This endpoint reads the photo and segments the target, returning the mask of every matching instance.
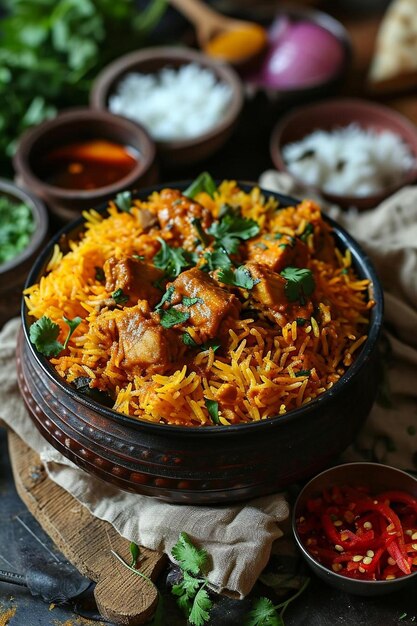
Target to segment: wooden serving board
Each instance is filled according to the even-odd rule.
[[[151,618],[156,608],[157,600],[157,592],[146,580],[132,573],[119,562],[110,551],[114,550],[128,562],[130,560],[129,541],[121,537],[110,524],[93,517],[88,510],[64,490],[49,479],[41,463],[39,456],[16,435],[9,430],[8,437],[10,455],[16,488],[20,497],[48,535],[69,561],[83,574],[97,583],[94,593],[98,609],[102,617],[118,624],[133,626],[144,624]],[[154,581],[166,563],[166,555],[140,547],[140,571]]]

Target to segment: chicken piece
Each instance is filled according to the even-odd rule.
[[[309,257],[308,247],[298,238],[287,235],[278,233],[273,234],[262,235],[249,241],[246,248],[248,260],[268,266],[273,271],[278,272],[287,266],[306,267]]]
[[[279,274],[274,272],[265,265],[253,263],[247,263],[245,267],[248,269],[253,279],[260,281],[254,285],[251,291],[251,296],[253,300],[261,305],[261,309],[274,321],[283,326],[290,320],[296,319],[297,317],[309,319],[313,311],[313,305],[311,301],[302,306],[298,303],[289,302],[285,292],[286,279]]]
[[[200,219],[203,230],[207,230],[211,224],[213,219],[210,211],[197,202],[182,195],[179,190],[165,189],[160,193],[160,198],[162,207],[158,212],[158,219],[162,230],[168,231],[172,234],[172,238],[181,246],[188,250],[195,250],[195,242],[198,236],[195,226],[193,224],[193,219]]]
[[[154,283],[162,279],[164,274],[161,270],[145,262],[129,257],[118,260],[114,257],[110,257],[104,264],[103,268],[106,280],[106,289],[110,294],[119,289],[122,289],[124,295],[129,297],[127,304],[131,306],[135,304],[140,300],[147,300],[151,307],[155,306],[161,298],[161,290],[155,287]]]
[[[145,369],[147,373],[164,373],[172,368],[173,363],[177,360],[183,347],[177,334],[172,330],[163,328],[160,324],[158,318],[148,313],[146,307],[140,306],[126,308],[116,322],[118,333],[118,342],[117,357],[120,361],[120,365],[133,376],[142,374]]]
[[[190,316],[186,323],[194,327],[200,334],[202,341],[215,337],[222,321],[227,317],[238,318],[241,305],[237,297],[219,286],[217,282],[204,272],[196,268],[193,268],[180,274],[171,284],[174,288],[171,304],[180,310],[189,312]],[[197,302],[189,306],[183,303],[183,297],[192,298],[198,298]]]

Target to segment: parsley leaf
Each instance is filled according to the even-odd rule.
[[[219,270],[218,275],[218,280],[223,283],[249,290],[253,288],[260,280],[252,277],[248,269],[243,265],[234,270],[230,269],[223,269]]]
[[[184,344],[190,347],[197,348],[203,351],[207,350],[210,348],[212,348],[214,352],[221,346],[221,343],[215,340],[215,339],[199,344],[195,341],[189,333],[185,332],[182,336],[182,340]]]
[[[315,281],[312,272],[308,268],[287,267],[279,274],[287,280],[284,288],[286,296],[289,302],[294,302],[299,301],[300,304],[305,304],[306,298],[314,292],[315,288]]]
[[[215,238],[218,245],[222,247],[229,254],[233,254],[237,252],[241,241],[249,239],[258,234],[260,230],[259,224],[255,221],[251,219],[247,219],[235,214],[228,212],[218,221],[213,223],[210,227],[207,232]]]
[[[204,255],[204,257],[207,263],[202,269],[208,269],[209,271],[213,271],[217,269],[228,269],[232,266],[232,262],[230,258],[223,248],[216,248],[215,250],[206,252]]]
[[[128,301],[129,300],[129,296],[125,294],[121,288],[119,288],[113,292],[111,296],[114,300],[116,304],[122,304]]]
[[[159,303],[155,306],[155,311],[159,311],[166,302],[170,303],[172,299],[172,296],[175,290],[175,287],[171,285],[165,292],[162,298]]]
[[[171,550],[172,555],[177,561],[181,568],[187,572],[198,576],[204,569],[208,560],[208,556],[205,550],[196,548],[191,541],[189,537],[185,532],[181,532],[178,541]]]
[[[57,339],[59,335],[60,329],[59,325],[55,323],[49,318],[47,316],[43,316],[32,325],[31,326],[29,332],[30,340],[35,346],[37,350],[46,356],[58,356],[64,347]]]
[[[199,193],[204,191],[213,198],[214,194],[217,190],[217,187],[212,177],[208,172],[203,172],[191,183],[183,193],[183,195],[187,197],[192,199],[196,197]]]
[[[169,309],[160,311],[160,324],[165,328],[171,328],[171,327],[182,323],[188,320],[190,316],[190,312],[184,312],[171,308]]]
[[[63,345],[57,339],[60,332],[60,328],[58,324],[54,323],[51,319],[46,316],[43,316],[30,327],[29,334],[31,342],[34,344],[38,351],[48,357],[53,356],[57,357],[67,346],[70,338],[74,331],[81,322],[83,320],[79,317],[75,317],[73,320],[67,319],[65,316],[63,319],[69,327],[69,331]]]
[[[173,278],[177,277],[183,270],[195,264],[187,251],[182,248],[171,248],[164,240],[159,238],[158,240],[161,244],[161,248],[153,258],[153,262],[156,267],[163,270],[168,277]]]
[[[117,194],[114,201],[117,207],[120,211],[129,213],[132,206],[132,195],[130,191],[122,191]]]
[[[205,398],[205,404],[213,423],[218,424],[220,424],[219,415],[219,409],[218,402],[214,400],[212,400]]]

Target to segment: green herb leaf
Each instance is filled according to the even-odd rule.
[[[132,195],[130,191],[122,191],[117,194],[115,199],[115,203],[118,209],[123,212],[130,212],[132,205]]]
[[[190,221],[196,230],[199,239],[204,246],[207,247],[210,243],[209,237],[207,235],[202,226],[200,218],[195,218]]]
[[[212,348],[214,352],[221,346],[221,343],[215,340],[215,339],[199,344],[192,338],[190,334],[186,332],[182,336],[182,340],[184,344],[190,347],[199,349],[200,351],[204,351]]]
[[[245,626],[285,626],[282,618],[278,613],[272,601],[267,598],[261,597],[255,601],[245,623]]]
[[[306,303],[306,298],[314,292],[315,288],[315,281],[312,272],[308,268],[287,267],[279,274],[286,279],[285,290],[285,294],[289,302],[294,302],[299,301],[302,305]]]
[[[213,198],[214,194],[217,190],[217,187],[214,181],[208,172],[203,172],[191,183],[183,193],[183,195],[187,197],[192,199],[196,197],[200,192],[205,192]]]
[[[201,298],[199,297],[194,297],[192,298],[184,296],[181,303],[185,306],[190,307],[198,303],[202,303],[205,301]]]
[[[171,278],[175,278],[185,269],[195,265],[194,261],[189,253],[182,248],[171,248],[164,240],[159,238],[158,240],[161,244],[161,248],[153,258],[153,262],[156,267],[164,271],[167,276]]]
[[[136,254],[132,254],[132,258],[139,261],[143,261],[145,260],[145,256]]]
[[[255,221],[251,219],[247,219],[235,214],[227,213],[218,221],[213,223],[210,227],[207,232],[216,238],[217,245],[222,247],[229,254],[233,254],[237,252],[241,241],[250,239],[258,234],[260,230],[259,224]]]
[[[208,621],[210,617],[209,612],[213,605],[212,601],[211,601],[205,588],[201,587],[197,593],[195,597],[193,605],[188,617],[189,622],[195,626],[202,626]]]
[[[192,574],[197,575],[201,574],[203,572],[208,560],[208,556],[205,550],[196,548],[191,541],[189,537],[185,532],[181,532],[178,541],[173,547],[171,552],[173,557],[179,564],[182,569]]]
[[[38,351],[48,357],[53,356],[58,356],[63,349],[63,345],[57,341],[59,335],[60,329],[59,325],[55,323],[49,318],[47,316],[43,316],[32,325],[31,326],[29,332],[30,339]]]
[[[310,234],[314,233],[314,228],[312,223],[308,222],[303,232],[300,237],[301,240],[305,243],[306,243],[308,238]]]
[[[103,270],[104,269],[98,266],[95,266],[95,280],[101,282],[105,280],[105,275]]]
[[[82,319],[81,317],[76,317],[72,319],[73,320],[67,319],[64,315],[63,319],[68,326],[69,326],[69,330],[66,338],[63,345],[63,349],[66,349],[69,341],[72,335],[75,330],[79,325],[81,323]]]
[[[140,554],[139,546],[134,542],[130,542],[130,552],[132,559],[130,566],[134,568],[136,568],[137,564]]]
[[[190,312],[183,312],[173,308],[166,310],[160,310],[160,321],[161,325],[165,328],[170,328],[173,326],[183,323],[188,320],[190,316]]]
[[[165,303],[170,303],[172,299],[172,296],[175,290],[175,288],[172,284],[165,292],[161,300],[155,307],[155,311],[159,311]]]
[[[130,297],[126,295],[121,288],[120,288],[113,292],[111,297],[113,298],[117,305],[118,304],[122,304],[128,301]]]
[[[296,378],[297,377],[310,376],[311,372],[311,370],[309,369],[307,370],[301,370],[295,373]]]
[[[210,271],[214,271],[217,269],[228,269],[232,267],[232,262],[230,258],[223,248],[216,248],[215,250],[207,252],[204,255],[207,265],[200,269],[206,269],[206,268]]]
[[[220,424],[219,413],[219,405],[217,401],[205,398],[205,404],[211,418],[213,422],[214,423],[218,425]]]
[[[249,270],[243,265],[234,270],[230,269],[223,269],[219,270],[218,275],[218,280],[226,284],[249,290],[253,288],[261,280],[252,278]]]
[[[297,316],[296,321],[297,326],[304,326],[307,322],[308,320],[306,318],[298,317]]]

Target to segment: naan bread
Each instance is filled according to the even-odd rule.
[[[388,91],[406,88],[417,85],[417,0],[393,0],[384,17],[378,34],[375,53],[370,70],[369,79],[372,89],[380,91]]]

